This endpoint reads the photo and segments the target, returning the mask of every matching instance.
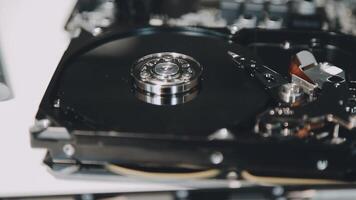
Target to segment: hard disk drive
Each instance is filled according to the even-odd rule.
[[[328,184],[351,183],[356,179],[355,131],[356,121],[356,80],[354,52],[356,40],[353,36],[324,30],[287,27],[279,29],[253,28],[244,28],[237,30],[228,24],[224,27],[190,26],[180,26],[165,17],[161,26],[151,25],[154,18],[133,18],[143,23],[121,23],[120,20],[125,13],[119,11],[111,13],[116,21],[106,27],[97,27],[96,34],[87,25],[72,41],[59,64],[39,107],[34,126],[30,129],[32,146],[49,149],[44,162],[54,171],[118,174],[125,176],[178,179],[185,178],[235,179],[277,184]],[[74,30],[73,20],[66,26]],[[124,5],[113,3],[119,7]]]

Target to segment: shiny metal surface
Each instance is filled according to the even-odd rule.
[[[289,104],[293,104],[297,102],[302,100],[303,96],[303,89],[298,85],[294,83],[289,83],[281,86],[279,93],[279,95],[282,101]]]
[[[135,96],[139,99],[145,102],[156,105],[172,105],[170,106],[181,104],[188,102],[192,100],[198,95],[199,91],[200,90],[196,89],[195,90],[181,94],[175,95],[158,95],[146,93],[138,91],[135,92]]]
[[[153,69],[156,74],[160,76],[167,77],[172,76],[178,73],[179,69],[179,66],[177,64],[169,62],[163,62],[165,63],[160,63],[156,65]]]
[[[171,52],[165,52],[161,53],[157,53],[148,55],[136,61],[131,70],[131,75],[134,80],[134,85],[140,95],[135,95],[146,102],[159,105],[174,105],[185,102],[187,100],[191,100],[193,96],[186,93],[191,91],[198,87],[202,71],[202,67],[196,60],[189,56],[182,54]]]

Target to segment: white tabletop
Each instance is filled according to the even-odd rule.
[[[7,70],[14,96],[11,100],[0,102],[0,197],[7,196],[39,195],[105,192],[110,192],[171,189],[174,187],[164,184],[151,184],[135,182],[82,180],[73,180],[57,179],[47,172],[46,168],[42,163],[45,153],[45,149],[34,149],[30,147],[29,127],[33,124],[36,111],[47,86],[58,63],[69,42],[69,38],[63,28],[66,21],[75,4],[75,0],[0,0],[0,46],[3,62]]]

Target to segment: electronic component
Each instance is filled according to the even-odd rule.
[[[55,174],[93,174],[97,173],[155,179],[214,179],[227,180],[231,177],[247,181],[262,180],[282,184],[323,184],[350,183],[356,179],[356,158],[354,154],[356,117],[355,61],[352,55],[356,44],[353,36],[324,31],[333,27],[325,19],[323,7],[313,1],[250,1],[201,2],[198,7],[195,1],[182,3],[176,12],[148,1],[138,8],[136,2],[124,3],[109,1],[100,2],[91,12],[101,12],[102,3],[113,3],[114,22],[105,27],[97,25],[86,29],[86,21],[78,24],[82,31],[72,42],[62,59],[41,102],[31,134],[32,146],[49,149],[45,161]],[[101,28],[100,34],[93,34],[93,27]]]

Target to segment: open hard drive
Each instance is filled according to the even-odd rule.
[[[267,2],[261,1],[246,1],[235,18],[229,14],[228,1],[219,2],[209,1],[182,1],[175,11],[169,10],[168,1],[159,7],[153,0],[140,4],[130,1],[101,1],[95,3],[85,1],[77,6],[66,27],[74,37],[61,61],[41,102],[34,126],[30,129],[32,146],[49,149],[44,162],[54,171],[115,174],[127,176],[152,177],[177,179],[188,178],[244,179],[257,182],[281,184],[329,184],[350,183],[356,180],[356,130],[356,80],[354,52],[356,40],[353,36],[338,32],[331,32],[337,23],[326,16],[321,7],[312,7],[313,1],[298,1],[303,9],[294,9],[294,1]],[[224,17],[208,21],[191,20],[184,12],[203,15],[201,11],[193,11],[200,6],[211,8],[219,7]],[[278,27],[266,25],[268,19],[285,19]],[[271,15],[256,15],[260,5]],[[252,16],[256,18],[255,26],[245,25]],[[87,5],[92,5],[91,11],[83,11]],[[274,11],[278,6],[287,9]]]

